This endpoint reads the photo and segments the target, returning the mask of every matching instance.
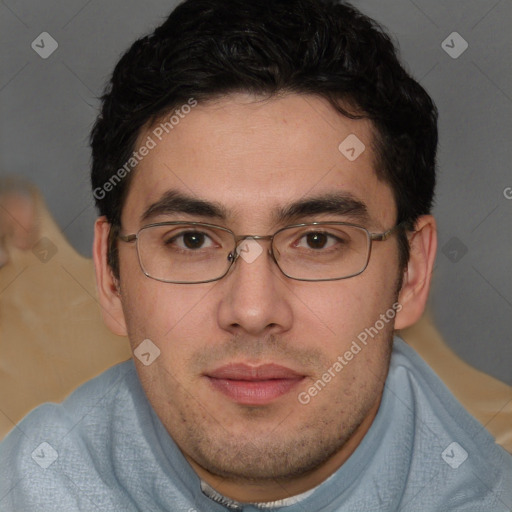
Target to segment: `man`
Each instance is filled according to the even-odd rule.
[[[317,0],[187,0],[154,33],[137,41],[117,64],[92,136],[92,184],[100,215],[95,227],[94,256],[99,294],[106,323],[115,333],[128,336],[135,356],[79,388],[64,404],[38,407],[1,446],[2,510],[209,511],[273,509],[287,511],[504,511],[512,509],[512,459],[462,407],[423,361],[393,333],[416,322],[425,308],[436,248],[436,226],[430,211],[435,180],[436,110],[426,92],[401,68],[388,36],[372,21],[348,5]]]

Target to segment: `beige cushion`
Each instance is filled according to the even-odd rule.
[[[24,251],[9,246],[9,262],[0,269],[0,439],[4,436],[24,415],[37,405],[47,401],[60,401],[79,385],[116,363],[127,359],[131,356],[127,339],[118,337],[110,333],[103,324],[97,299],[92,261],[82,257],[69,245],[48,212],[40,197],[36,197],[41,242],[32,250]]]
[[[8,247],[9,261],[0,271],[0,439],[35,406],[46,401],[60,401],[79,385],[116,363],[127,359],[131,356],[127,339],[114,336],[103,324],[97,299],[92,261],[78,255],[66,240],[50,215],[39,194],[32,190],[38,223],[38,244],[32,249]],[[512,453],[512,388],[464,363],[447,346],[427,315],[414,326],[400,333],[436,372],[470,413],[478,419],[496,438],[499,443]],[[6,208],[4,200],[4,218]]]

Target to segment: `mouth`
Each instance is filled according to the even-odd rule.
[[[289,393],[302,382],[305,376],[283,366],[272,364],[254,366],[243,364],[228,364],[205,374],[211,386],[217,391],[238,404],[255,406],[268,404]]]

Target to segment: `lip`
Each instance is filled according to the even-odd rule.
[[[266,405],[291,391],[306,377],[289,368],[274,364],[266,364],[255,366],[245,364],[233,363],[218,368],[205,374],[213,388],[240,405]]]

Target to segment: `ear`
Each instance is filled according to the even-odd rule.
[[[115,334],[122,336],[127,336],[127,329],[122,306],[121,297],[118,280],[114,276],[112,270],[107,262],[108,240],[111,226],[106,219],[106,217],[99,217],[95,223],[95,232],[93,248],[93,256],[96,274],[96,280],[100,304],[104,321],[108,328]]]
[[[395,329],[403,329],[416,323],[423,314],[429,294],[432,271],[436,255],[437,245],[437,232],[435,219],[430,215],[420,216],[416,223],[414,232],[409,236],[410,250],[410,257],[404,275],[402,286],[397,300],[403,308],[396,314]]]

